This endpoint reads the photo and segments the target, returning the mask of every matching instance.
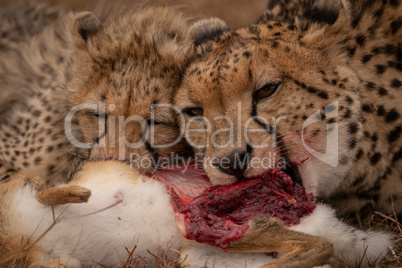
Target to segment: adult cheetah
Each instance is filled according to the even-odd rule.
[[[226,184],[258,175],[286,161],[284,168],[294,180],[303,184],[308,191],[336,206],[342,211],[355,211],[368,207],[388,213],[393,211],[393,204],[397,213],[402,213],[402,148],[401,90],[402,86],[402,35],[401,22],[402,6],[401,1],[327,1],[323,0],[277,1],[271,0],[265,14],[257,23],[222,34],[209,46],[205,46],[200,57],[189,66],[180,89],[175,97],[175,104],[181,109],[186,121],[184,131],[189,142],[203,154],[205,170],[215,184]],[[269,165],[261,162],[268,157]]]

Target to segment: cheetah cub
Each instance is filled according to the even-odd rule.
[[[157,168],[159,158],[168,157],[173,153],[185,155],[193,151],[179,135],[180,131],[176,123],[175,110],[169,107],[173,93],[180,82],[183,69],[194,55],[195,47],[189,27],[190,23],[184,15],[173,8],[154,7],[130,8],[112,13],[102,10],[102,21],[92,12],[75,13],[46,5],[31,2],[17,5],[0,4],[0,30],[2,34],[0,41],[0,56],[2,60],[0,67],[0,181],[4,182],[23,172],[40,175],[49,184],[68,181],[82,160],[99,160],[110,159],[148,161],[149,165],[137,166],[141,173],[150,172]],[[208,25],[203,25],[193,31],[208,29]]]

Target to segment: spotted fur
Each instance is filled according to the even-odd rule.
[[[204,160],[227,159],[227,166],[211,163],[205,164],[205,170],[215,184],[224,184],[261,174],[267,167],[252,167],[251,161],[273,155],[277,155],[269,168],[274,168],[280,161],[281,157],[287,161],[287,170],[292,172],[294,180],[302,182],[308,191],[314,193],[344,211],[356,211],[366,206],[386,212],[391,212],[393,203],[398,214],[402,212],[401,118],[402,58],[401,1],[375,1],[271,0],[266,12],[257,23],[222,34],[189,66],[175,100],[176,105],[182,109],[186,124],[185,132],[190,143],[203,154]],[[324,161],[320,155],[330,151],[339,152],[334,165]],[[259,90],[265,90],[275,86],[279,88],[267,97],[259,97]],[[248,133],[248,141],[242,136],[245,128],[255,130]],[[246,163],[241,167],[233,168],[236,158],[239,163]],[[216,116],[227,116],[230,120],[225,119],[215,120]],[[307,119],[311,123],[305,129],[303,125]],[[270,145],[266,148],[258,148],[254,145]],[[211,123],[207,126],[202,119],[207,119]],[[328,138],[332,143],[326,144]]]
[[[17,5],[0,4],[1,25],[0,54],[1,59],[0,68],[0,161],[2,168],[0,181],[6,182],[18,171],[39,175],[51,184],[68,180],[71,174],[80,167],[79,162],[84,159],[98,160],[111,159],[130,160],[131,153],[137,153],[139,160],[148,160],[149,165],[139,166],[140,171],[144,173],[152,171],[159,156],[169,156],[171,152],[179,153],[192,152],[183,140],[168,148],[156,150],[155,145],[169,144],[179,136],[174,109],[157,106],[154,110],[155,117],[151,119],[152,105],[169,104],[174,90],[181,81],[181,72],[194,53],[194,47],[187,20],[183,15],[172,8],[142,8],[115,11],[111,15],[102,9],[102,22],[91,12],[74,13],[42,4],[26,3]],[[139,116],[146,123],[130,122],[123,131],[117,127],[118,120],[128,120],[133,116]],[[69,112],[76,112],[71,119],[72,128],[65,128],[65,120]],[[72,138],[86,144],[86,148],[79,148],[71,142]],[[105,111],[98,110],[98,102],[104,102]],[[81,110],[76,107],[85,103],[91,105]],[[127,142],[121,141],[118,134],[123,132]],[[155,133],[153,141],[149,135],[151,131]],[[117,131],[111,134],[113,126]]]

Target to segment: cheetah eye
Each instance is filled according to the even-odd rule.
[[[166,123],[162,123],[162,122],[151,119],[150,118],[147,122],[148,125],[155,125],[153,126],[157,125],[161,125]]]
[[[100,118],[106,118],[107,115],[104,113],[99,113],[96,111],[95,111],[90,110],[86,111],[86,113],[88,116]]]
[[[200,107],[189,107],[191,108],[186,108],[182,110],[182,113],[184,113],[191,117],[202,117],[203,115],[203,109]]]
[[[99,114],[94,114],[95,117],[102,118],[106,118],[107,115],[105,113],[101,113]]]
[[[267,98],[271,96],[281,88],[282,84],[282,82],[277,82],[279,83],[270,83],[263,86],[263,87],[256,91],[256,97],[259,99],[263,99]]]

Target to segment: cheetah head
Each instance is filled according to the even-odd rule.
[[[218,35],[209,47],[203,49],[198,59],[194,60],[185,73],[182,84],[175,96],[174,103],[181,111],[182,131],[188,141],[202,157],[205,170],[214,184],[226,184],[260,175],[270,169],[282,168],[297,182],[301,181],[309,192],[330,193],[350,169],[353,160],[348,153],[350,145],[359,139],[361,124],[359,120],[359,102],[357,90],[359,81],[354,71],[348,67],[347,58],[341,47],[349,29],[349,16],[347,3],[327,1],[316,1],[315,6],[310,7],[311,11],[287,20],[282,20],[279,9],[275,9],[260,22],[252,25]],[[330,16],[317,18],[325,12]]]
[[[71,131],[69,139],[74,141],[77,146],[88,149],[90,159],[100,160],[107,159],[117,159],[125,161],[134,161],[140,172],[145,173],[153,171],[158,165],[161,157],[169,157],[171,153],[184,154],[192,151],[185,141],[180,138],[180,129],[176,122],[176,112],[170,103],[173,93],[180,83],[184,67],[195,52],[194,43],[188,31],[187,22],[181,14],[167,8],[146,8],[135,14],[129,14],[114,18],[102,23],[90,12],[79,13],[73,20],[72,31],[74,54],[76,55],[77,69],[71,83],[67,85],[70,116],[70,121],[78,123],[75,131]],[[207,24],[198,26],[201,30],[207,28]]]

